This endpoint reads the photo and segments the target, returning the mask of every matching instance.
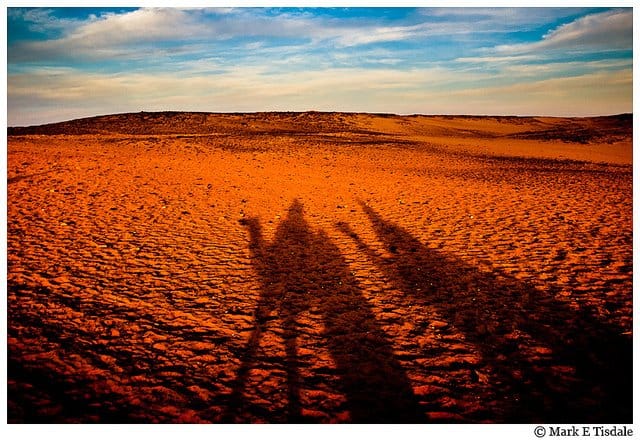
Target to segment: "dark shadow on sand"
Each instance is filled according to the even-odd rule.
[[[300,315],[312,309],[321,319],[324,330],[322,338],[336,365],[333,377],[338,379],[338,388],[346,398],[346,407],[353,423],[403,423],[424,421],[424,414],[420,413],[409,380],[394,355],[390,341],[378,325],[367,301],[363,296],[338,249],[323,231],[313,232],[304,218],[302,204],[296,200],[289,209],[287,217],[281,222],[271,243],[264,242],[259,221],[253,217],[243,222],[249,231],[254,265],[260,278],[261,294],[255,313],[255,327],[248,341],[237,373],[229,411],[225,421],[242,422],[252,419],[245,413],[251,402],[246,396],[245,390],[265,330],[279,319],[286,352],[285,366],[287,389],[286,417],[278,417],[285,422],[313,422],[302,415],[301,390],[306,389],[308,380],[300,374],[301,359],[298,354],[300,330]]]
[[[632,422],[632,337],[598,320],[589,311],[573,309],[552,295],[502,273],[481,271],[458,258],[426,246],[403,228],[385,219],[371,207],[361,201],[361,206],[370,220],[376,234],[390,254],[391,258],[383,258],[354,232],[347,223],[339,223],[338,228],[353,239],[361,251],[413,302],[426,304],[465,335],[466,339],[479,349],[490,376],[489,382],[502,399],[491,420],[512,423],[628,423]]]

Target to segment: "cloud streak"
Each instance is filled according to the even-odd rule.
[[[562,50],[569,50],[573,52],[586,51],[594,51],[631,50],[633,46],[633,12],[628,10],[616,10],[585,16],[567,24],[562,25],[545,34],[542,40],[534,43],[511,45],[503,45],[496,47],[496,53],[523,54],[536,52]]]

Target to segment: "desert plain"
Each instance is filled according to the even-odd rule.
[[[617,423],[632,422],[632,115],[586,118],[409,116],[313,112],[230,114],[170,112],[144,112],[90,118],[29,128],[8,128],[7,275],[8,421],[15,423],[524,423],[543,422]]]

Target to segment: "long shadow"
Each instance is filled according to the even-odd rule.
[[[287,380],[287,422],[304,422],[300,393],[311,381],[301,376],[298,338],[301,334],[300,315],[311,310],[320,317],[324,327],[323,339],[336,365],[334,376],[338,379],[338,388],[346,398],[346,404],[352,423],[403,423],[424,421],[424,414],[420,413],[409,380],[394,355],[390,342],[378,325],[367,301],[363,296],[338,249],[324,232],[313,232],[303,217],[303,205],[296,199],[289,209],[287,217],[281,222],[271,243],[265,243],[259,221],[253,217],[244,222],[249,231],[254,264],[261,281],[262,292],[255,311],[255,327],[247,343],[233,390],[228,421],[250,420],[245,414],[247,404],[244,396],[251,368],[255,364],[264,331],[275,321],[280,320],[286,355],[284,362]]]
[[[484,272],[455,257],[427,247],[403,228],[383,218],[365,203],[360,202],[377,235],[392,257],[383,259],[371,248],[345,223],[339,223],[338,228],[353,239],[361,251],[414,302],[429,305],[465,336],[481,352],[483,362],[491,373],[490,381],[503,398],[492,419],[501,422],[595,423],[632,422],[632,336],[599,321],[586,310],[578,311],[555,299],[552,293],[544,292],[500,272]]]

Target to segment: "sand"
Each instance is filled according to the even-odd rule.
[[[144,113],[107,116],[32,128],[10,128],[8,143],[8,422],[212,422],[358,422],[513,422],[632,422],[632,149],[630,116],[585,119],[368,115],[308,112],[242,114]]]

